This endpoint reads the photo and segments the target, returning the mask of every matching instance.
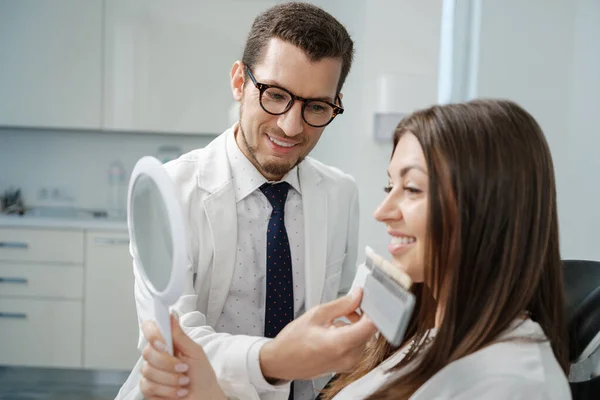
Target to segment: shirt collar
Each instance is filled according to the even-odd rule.
[[[232,174],[236,199],[236,203],[241,201],[265,183],[277,183],[268,181],[247,158],[241,151],[238,146],[235,137],[238,132],[239,125],[235,125],[232,134],[228,135],[226,139],[226,150]],[[286,174],[280,182],[285,181],[301,195],[300,184],[298,174],[298,167],[296,166]]]

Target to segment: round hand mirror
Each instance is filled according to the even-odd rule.
[[[169,309],[181,296],[187,263],[187,241],[182,212],[174,184],[160,162],[155,157],[142,157],[136,164],[129,183],[128,198],[128,226],[134,260],[134,267],[142,279],[142,283],[153,299],[154,317],[170,353],[173,354]]]

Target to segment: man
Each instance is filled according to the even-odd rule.
[[[234,63],[231,72],[232,95],[240,104],[240,120],[206,147],[186,154],[165,166],[176,183],[189,225],[190,270],[184,293],[174,308],[184,330],[194,341],[202,345],[215,370],[221,386],[227,394],[241,398],[286,399],[290,384],[275,382],[262,374],[272,356],[264,345],[290,321],[315,305],[332,300],[348,289],[355,273],[358,226],[358,194],[354,179],[307,156],[317,143],[327,125],[343,112],[341,90],[352,63],[353,43],[344,27],[330,15],[315,6],[304,3],[285,3],[267,10],[255,19],[247,40],[242,60]],[[136,278],[135,295],[140,322],[152,318],[151,300]],[[291,387],[294,400],[313,399],[319,387],[309,381],[295,381]],[[144,363],[141,359],[117,398],[123,398],[136,391],[140,377],[138,371]],[[140,384],[146,396],[156,395],[148,382],[142,380]],[[140,334],[139,350],[149,346]],[[248,386],[256,392],[248,395]]]

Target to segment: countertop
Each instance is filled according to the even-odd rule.
[[[104,230],[127,232],[127,223],[125,219],[94,218],[90,216],[85,218],[71,218],[49,217],[32,216],[24,215],[25,216],[0,214],[0,228],[36,228],[59,229]]]

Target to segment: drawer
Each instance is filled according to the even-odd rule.
[[[18,261],[39,262],[75,263],[82,264],[84,257],[83,231],[55,230],[30,229],[8,228],[2,228],[0,231],[0,260]]]
[[[0,298],[0,354],[0,365],[77,368],[81,366],[82,332],[82,303],[78,301],[60,300],[41,300]]]
[[[83,266],[46,265],[18,263],[0,261],[0,296],[37,297],[46,297],[64,299],[83,299]]]

